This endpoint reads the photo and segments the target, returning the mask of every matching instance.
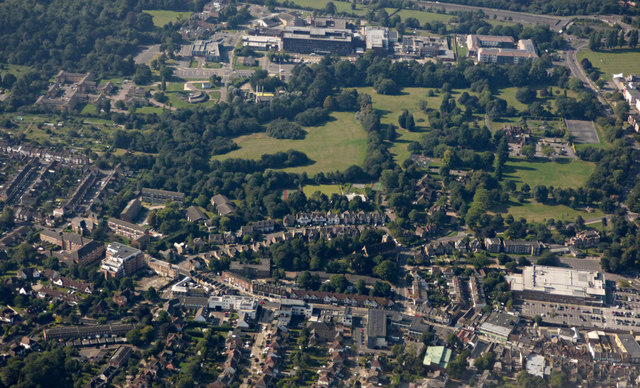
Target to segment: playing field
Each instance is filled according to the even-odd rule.
[[[420,11],[412,10],[408,10],[404,9],[396,13],[395,14],[396,8],[385,8],[386,12],[390,15],[399,15],[403,21],[410,17],[416,18],[420,22],[421,26],[428,22],[430,23],[435,22],[441,22],[447,24],[452,17],[452,15],[442,14],[431,12]]]
[[[365,14],[367,9],[361,4],[357,4],[355,11],[351,9],[351,3],[333,0],[293,0],[291,1],[301,7],[307,8],[320,9],[325,9],[327,3],[332,2],[336,7],[337,12],[340,13],[344,12],[346,13],[361,14]]]
[[[510,214],[516,219],[523,217],[530,222],[540,222],[551,219],[567,221],[575,221],[579,214],[584,220],[588,220],[601,218],[605,215],[599,210],[589,213],[573,209],[563,205],[547,205],[539,203],[534,200],[529,200],[529,202],[522,204],[510,204],[508,210],[508,214]]]
[[[304,194],[308,197],[312,196],[314,193],[318,191],[327,196],[327,197],[331,197],[332,194],[342,194],[341,185],[304,185],[303,190]]]
[[[525,182],[532,188],[538,185],[542,185],[567,188],[575,188],[583,186],[593,171],[594,167],[594,163],[577,160],[570,160],[567,158],[561,158],[554,162],[541,158],[537,158],[533,161],[517,158],[510,158],[504,168],[504,177],[514,181],[519,188]]]
[[[162,27],[167,24],[171,22],[175,22],[179,20],[186,20],[191,16],[192,12],[180,12],[165,10],[149,10],[145,11],[142,11],[152,16],[154,25],[158,27]]]
[[[360,123],[356,120],[353,112],[334,112],[331,116],[335,119],[322,126],[305,128],[307,135],[304,140],[295,140],[275,139],[268,136],[264,133],[257,133],[239,137],[234,140],[240,148],[224,155],[215,155],[213,159],[222,160],[228,158],[259,159],[263,154],[270,154],[291,149],[303,152],[313,161],[313,165],[286,169],[286,171],[297,173],[307,172],[310,176],[320,172],[342,171],[353,165],[361,165],[364,160],[366,148],[366,134]]]
[[[596,67],[603,73],[602,77],[605,79],[611,79],[612,74],[621,73],[627,75],[631,73],[637,73],[640,68],[640,49],[634,50],[618,50],[607,52],[595,52],[588,49],[583,49],[578,52],[578,58],[580,61],[584,58],[588,58],[594,67]]]

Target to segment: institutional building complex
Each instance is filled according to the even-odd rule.
[[[580,271],[565,268],[542,266],[525,267],[522,274],[510,275],[506,277],[514,294],[524,299],[547,301],[562,303],[597,306],[602,305],[606,302],[606,281],[603,273],[595,271]]]

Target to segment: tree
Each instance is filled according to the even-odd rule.
[[[621,29],[618,35],[618,42],[617,44],[619,47],[623,47],[625,44],[625,33],[623,29]]]
[[[296,280],[297,286],[306,290],[317,290],[320,285],[320,280],[317,276],[313,275],[308,271],[304,271],[302,274],[298,275],[298,279]]]
[[[386,78],[381,78],[375,82],[373,86],[377,93],[383,95],[396,95],[400,93],[400,89],[396,82],[390,79]]]
[[[137,65],[135,73],[133,77],[133,81],[138,85],[144,85],[148,84],[151,80],[152,78],[152,74],[151,70],[147,65],[143,64],[138,64],[140,65]]]
[[[533,159],[535,155],[535,147],[532,145],[526,145],[521,148],[521,154],[527,158],[528,159]]]
[[[638,31],[636,28],[629,33],[629,38],[628,43],[631,48],[636,48],[638,44],[638,35],[639,37]]]
[[[2,79],[2,87],[3,87],[10,90],[17,80],[17,78],[11,73],[6,73]]]
[[[377,297],[387,297],[385,298],[391,297],[393,292],[391,287],[388,283],[379,281],[376,281],[371,291],[371,295]]]
[[[389,260],[384,260],[378,265],[374,269],[374,273],[380,278],[389,282],[393,282],[397,279],[398,271],[397,267],[395,263]]]
[[[325,12],[328,14],[332,14],[330,15],[336,14],[337,10],[337,9],[334,3],[332,2],[328,2],[325,7]]]
[[[522,87],[517,90],[516,95],[516,99],[524,104],[529,104],[536,100],[537,94],[537,93],[535,89],[528,87]]]
[[[358,279],[358,281],[356,281],[355,286],[356,292],[361,295],[365,295],[368,293],[366,283],[363,279]]]
[[[582,68],[585,70],[589,70],[592,68],[592,64],[589,60],[588,58],[583,58],[580,63],[581,63]]]
[[[413,114],[410,113],[407,117],[406,124],[406,129],[409,131],[413,131],[415,128],[415,123],[414,119]]]
[[[596,51],[600,49],[602,44],[602,42],[601,44],[602,38],[600,32],[596,31],[594,31],[591,35],[589,41],[589,47],[592,51]]]
[[[617,45],[618,41],[618,33],[614,30],[608,30],[605,36],[605,43],[607,48],[613,48]]]
[[[539,185],[534,187],[533,192],[533,196],[536,201],[540,203],[545,203],[548,197],[548,188],[544,185]]]
[[[398,123],[401,128],[406,129],[407,121],[408,116],[409,114],[408,110],[404,109],[400,115],[398,119]]]

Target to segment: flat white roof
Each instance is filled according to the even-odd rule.
[[[524,268],[522,275],[514,275],[506,276],[513,291],[536,291],[556,295],[583,297],[588,295],[599,296],[606,296],[604,275],[600,272],[596,271],[580,271],[571,269],[545,266],[530,266]]]

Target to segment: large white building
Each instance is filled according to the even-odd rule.
[[[237,312],[238,314],[245,313],[248,318],[255,319],[258,306],[256,299],[250,297],[231,295],[226,295],[222,296],[213,296],[209,298],[209,310],[218,310],[227,311],[232,310]]]
[[[466,40],[468,55],[475,58],[478,62],[484,62],[502,64],[518,63],[524,60],[530,60],[538,57],[533,41],[529,39],[518,40],[517,44],[512,37],[508,36],[474,35],[468,35]]]
[[[112,242],[107,246],[105,259],[102,260],[100,269],[104,273],[106,278],[121,278],[126,276],[130,276],[143,266],[144,262],[144,256],[142,252],[135,248],[122,244],[116,242]]]
[[[533,266],[525,267],[522,274],[510,275],[506,277],[514,293],[524,299],[542,300],[585,305],[603,305],[606,300],[606,281],[603,273],[596,271],[582,271],[564,268],[533,265]]]

